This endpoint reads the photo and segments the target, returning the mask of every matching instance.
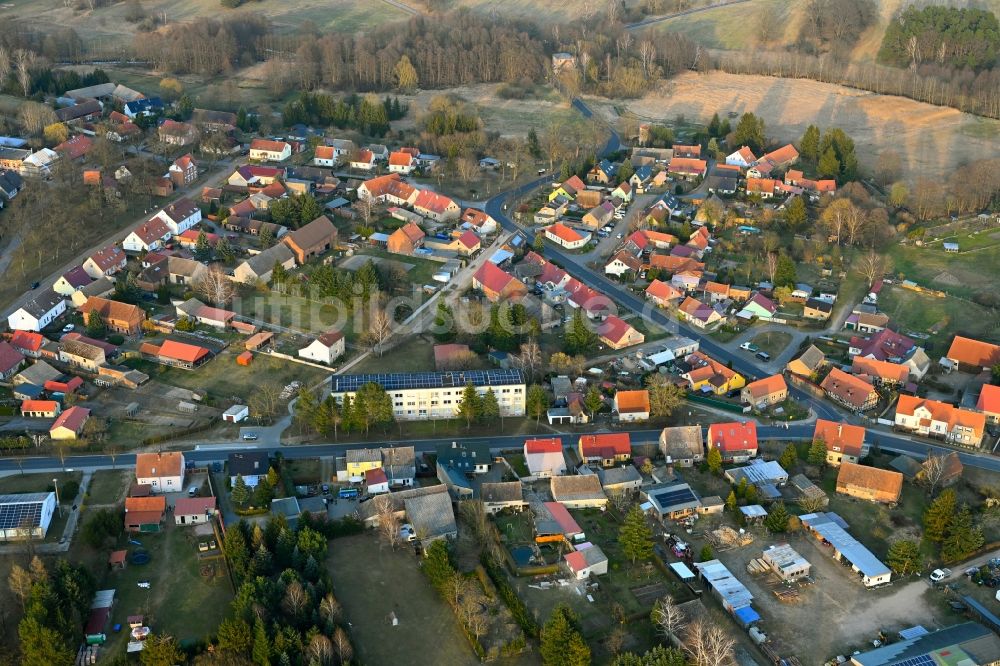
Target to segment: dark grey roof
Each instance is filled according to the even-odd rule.
[[[376,383],[388,391],[423,388],[427,389],[461,387],[470,383],[477,387],[525,384],[525,380],[521,371],[516,369],[498,369],[496,370],[465,370],[442,372],[341,375],[331,376],[332,388],[333,393],[353,392],[367,383]]]
[[[245,476],[252,475],[264,475],[268,472],[270,465],[269,457],[266,451],[248,451],[230,453],[228,457],[229,475],[234,476],[241,475]]]
[[[23,180],[19,174],[12,170],[0,171],[0,190],[2,190],[5,195],[9,196],[19,190],[23,187]]]
[[[286,245],[279,243],[256,255],[247,259],[246,263],[253,273],[259,276],[267,273],[271,271],[276,263],[284,264],[294,257],[293,253]]]
[[[523,491],[521,481],[513,481],[509,482],[482,483],[480,495],[483,502],[494,502],[498,503],[507,502],[523,502]]]
[[[490,464],[492,460],[489,444],[485,442],[471,442],[467,443],[454,443],[450,445],[442,445],[437,448],[437,463],[448,466],[462,472],[468,472],[473,471],[477,465]]]
[[[861,666],[932,666],[938,662],[928,655],[941,650],[950,649],[952,658],[957,657],[954,653],[958,650],[965,651],[972,660],[967,663],[984,666],[1000,660],[1000,639],[984,626],[975,622],[966,622],[878,648],[852,657],[852,662]]]
[[[56,293],[50,287],[42,290],[32,299],[24,304],[22,307],[25,311],[36,318],[40,318],[53,309],[65,298],[61,295]]]

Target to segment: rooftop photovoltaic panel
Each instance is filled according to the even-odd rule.
[[[463,387],[470,383],[474,386],[495,386],[523,384],[525,380],[521,371],[517,369],[498,369],[494,370],[477,370],[442,372],[404,373],[343,375],[330,377],[333,393],[354,392],[367,383],[378,383],[387,391],[401,390]]]
[[[687,502],[692,502],[696,500],[694,493],[688,488],[683,488],[675,490],[666,491],[655,493],[654,496],[659,504],[664,507],[671,506]]]
[[[20,527],[36,527],[40,525],[44,502],[48,496],[45,492],[32,494],[0,496],[0,529],[12,529]]]
[[[898,662],[897,666],[934,666],[935,662],[929,655],[923,655],[913,658],[909,658],[904,661]]]

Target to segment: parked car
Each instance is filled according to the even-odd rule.
[[[949,577],[952,573],[950,569],[944,568],[946,569],[936,569],[931,573],[929,577],[932,582],[939,582]]]
[[[66,333],[70,332],[74,330],[75,326],[74,324],[68,324],[62,328],[62,333]]]
[[[244,433],[241,438],[245,441],[254,441],[258,440],[258,435],[255,433]]]
[[[751,352],[751,353],[755,353],[760,349],[756,345],[748,341],[740,344],[740,349]]]
[[[770,356],[767,352],[760,351],[755,354],[757,358],[765,362],[770,361],[771,357]]]
[[[32,290],[36,289],[40,286],[40,282],[36,281],[32,283],[30,287]]]

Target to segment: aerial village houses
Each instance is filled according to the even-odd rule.
[[[649,390],[644,390],[617,391],[613,401],[613,411],[618,414],[619,422],[632,422],[645,421],[650,418],[650,407]]]
[[[331,365],[345,353],[345,339],[343,333],[339,331],[329,331],[320,335],[311,343],[297,352],[299,357],[316,362]]]
[[[80,406],[74,405],[60,414],[49,430],[49,435],[52,440],[75,440],[82,434],[84,426],[89,418],[90,414],[90,410]]]
[[[146,312],[138,306],[97,297],[92,297],[79,309],[83,315],[85,324],[89,323],[95,312],[103,321],[108,330],[127,335],[137,335],[141,330],[142,324],[146,319]]]
[[[126,251],[134,253],[150,252],[160,249],[171,234],[170,230],[165,221],[158,217],[153,217],[132,230],[122,242],[122,246]]]
[[[280,162],[288,159],[291,155],[292,148],[289,143],[282,141],[278,141],[256,138],[251,142],[249,156],[251,160],[261,162],[267,161],[276,162]]]
[[[841,462],[836,484],[836,492],[867,500],[885,503],[894,503],[898,501],[902,489],[903,475],[898,472],[865,466],[849,462]]]
[[[941,360],[942,364],[951,369],[956,369],[966,372],[978,373],[984,370],[989,370],[1000,361],[1000,346],[956,335],[947,353]]]
[[[832,466],[837,466],[844,462],[857,463],[866,453],[865,436],[866,432],[864,427],[843,423],[839,423],[823,419],[817,419],[813,437],[813,442],[822,441],[826,448],[826,463]]]
[[[416,250],[422,246],[425,236],[423,231],[416,223],[410,222],[398,228],[389,236],[386,247],[389,252],[406,255],[413,255]]]
[[[561,438],[549,438],[547,439],[526,439],[523,448],[527,467],[530,475],[536,478],[546,478],[565,474],[566,467]]]
[[[487,261],[480,268],[473,277],[472,284],[473,288],[482,291],[488,300],[494,302],[511,299],[516,300],[528,292],[524,284],[491,262]]]
[[[153,492],[180,492],[183,488],[183,484],[185,468],[183,452],[168,452],[166,453],[140,453],[136,455],[136,482],[141,485],[149,485]]]
[[[426,189],[420,191],[412,203],[414,212],[438,222],[444,222],[456,220],[460,217],[461,209],[455,201],[444,195]]]
[[[630,434],[626,433],[610,433],[591,435],[581,435],[578,445],[580,459],[588,464],[597,463],[605,467],[610,467],[621,462],[626,462],[632,457]]]
[[[550,241],[567,249],[578,249],[584,247],[590,240],[590,234],[582,234],[560,223],[557,223],[549,226],[545,230],[545,238]]]
[[[994,425],[1000,423],[1000,386],[989,384],[984,384],[977,400],[976,409],[985,415],[987,422]]]
[[[838,368],[833,368],[820,385],[829,398],[856,413],[870,411],[878,404],[879,396],[873,385],[861,378],[844,372]]]
[[[66,311],[66,302],[63,297],[50,289],[42,289],[32,298],[8,316],[8,325],[11,330],[21,330],[39,332],[60,316]]]
[[[335,247],[337,240],[337,229],[326,216],[320,216],[304,226],[285,235],[282,241],[293,253],[299,265],[305,264],[311,258],[320,256]]]
[[[895,423],[898,428],[924,436],[939,438],[950,443],[970,447],[979,447],[982,443],[986,422],[986,414],[956,407],[939,401],[907,395],[900,395],[896,408]]]
[[[788,395],[788,389],[784,377],[779,373],[747,384],[742,390],[741,397],[742,402],[755,408],[761,410],[780,403],[786,400]]]
[[[667,427],[662,430],[659,439],[659,448],[669,464],[685,467],[690,467],[704,460],[704,444],[701,426],[694,425],[690,426],[683,426]]]
[[[710,450],[716,447],[720,452],[724,463],[744,463],[757,456],[758,446],[756,423],[752,421],[745,422],[714,423],[709,426],[706,446]]]
[[[611,349],[617,350],[643,343],[645,336],[623,320],[611,314],[603,320],[597,327],[596,331],[599,339]]]
[[[83,264],[83,268],[91,278],[96,279],[106,276],[110,276],[124,269],[127,263],[127,257],[120,247],[112,245],[92,254]]]

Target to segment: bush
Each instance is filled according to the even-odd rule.
[[[79,493],[80,485],[76,480],[70,480],[60,485],[59,492],[60,503],[72,503]]]
[[[120,345],[124,343],[124,337],[119,334],[112,334],[107,337],[107,341],[111,344],[116,345]]]
[[[517,594],[501,568],[487,557],[485,553],[481,556],[481,564],[495,585],[500,597],[508,607],[514,619],[527,635],[537,639],[539,633],[539,627],[530,611]]]

